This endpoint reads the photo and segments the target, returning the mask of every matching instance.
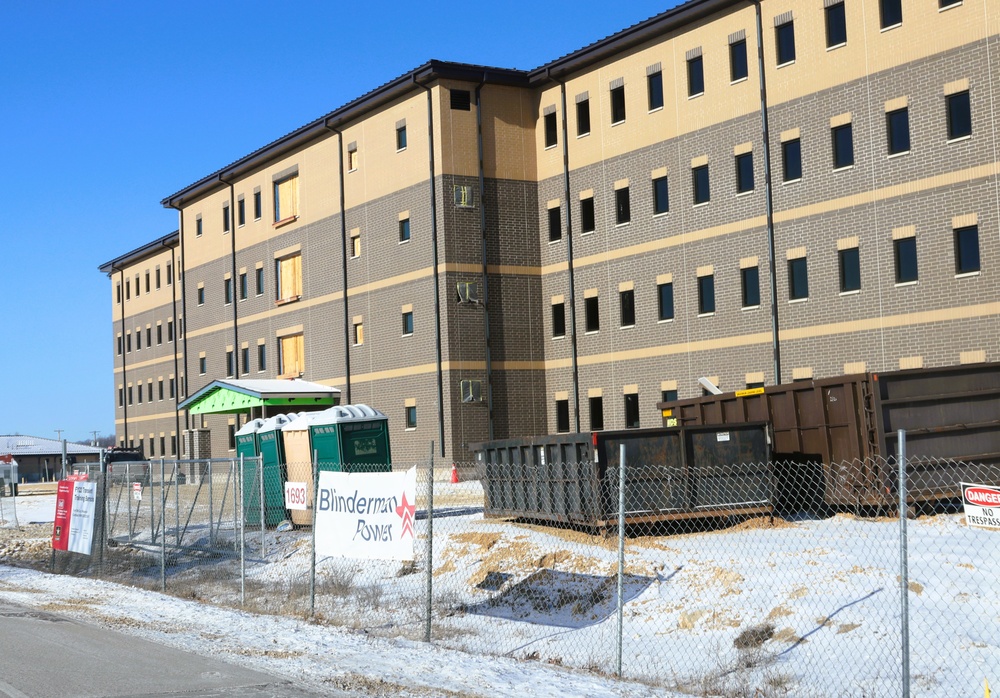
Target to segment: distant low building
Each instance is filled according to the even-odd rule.
[[[40,482],[58,479],[62,473],[62,462],[63,444],[60,440],[20,435],[0,435],[0,457],[10,455],[18,462],[18,477],[24,482]],[[100,461],[101,449],[94,447],[72,443],[66,443],[67,466],[79,463],[96,463]]]

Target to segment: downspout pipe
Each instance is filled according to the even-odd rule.
[[[492,387],[492,373],[489,286],[488,267],[487,223],[485,207],[485,187],[482,109],[482,88],[486,83],[488,75],[484,70],[481,82],[476,86],[475,93],[476,103],[479,194],[482,278],[484,318],[484,332],[488,429],[488,439],[492,441],[495,437],[493,392]]]
[[[329,122],[324,122],[324,127],[337,135],[338,143],[339,197],[341,215],[342,279],[343,308],[344,318],[343,328],[344,344],[345,386],[345,404],[352,404],[351,395],[351,371],[350,352],[351,348],[350,327],[348,308],[348,269],[347,265],[348,253],[348,243],[345,202],[346,198],[345,194],[343,132],[329,125]]]
[[[550,71],[548,77],[560,86],[562,122],[564,196],[566,211],[566,231],[565,238],[567,242],[568,295],[570,312],[571,361],[574,408],[574,429],[578,434],[581,429],[579,388],[578,347],[575,296],[575,277],[572,226],[572,210],[570,194],[570,184],[568,124],[566,86],[564,81],[553,77]]]
[[[763,43],[761,8],[759,0],[748,0],[754,5],[756,22],[758,67],[760,91],[760,105],[764,159],[764,170],[766,221],[768,244],[771,308],[771,327],[774,380],[776,385],[782,383],[780,356],[779,323],[778,312],[776,270],[775,237],[773,211],[773,194],[771,165],[769,121]]]
[[[175,353],[178,342],[182,344],[181,349],[183,356],[183,379],[178,373],[177,378],[177,398],[187,394],[188,360],[188,351],[186,325],[186,303],[187,299],[186,286],[186,272],[185,237],[183,213],[181,206],[182,200],[176,203],[170,202],[170,207],[178,211],[179,219],[179,235],[181,258],[181,263],[178,275],[181,285],[181,316],[175,315]],[[186,410],[184,422],[186,430],[191,428],[190,413]]]
[[[179,446],[181,433],[179,410],[177,409],[179,389],[178,353],[177,348],[179,343],[175,332],[173,344],[173,362],[175,379],[174,386],[174,415],[176,439],[177,446]],[[171,297],[172,317],[177,318],[177,297],[175,279],[171,277],[170,284],[172,288]],[[176,250],[175,246],[171,246],[171,275],[175,276],[178,268],[177,265]],[[178,455],[178,448],[174,448],[174,456]]]
[[[235,216],[235,202],[234,183],[226,180],[223,175],[219,175],[219,181],[228,186],[229,190],[228,222],[231,240],[231,296],[233,331],[233,365],[234,373],[233,378],[238,378],[240,374],[239,360],[240,356],[240,348],[238,326],[238,311],[237,290],[236,286],[237,278],[235,237],[236,233]]]
[[[433,129],[433,94],[431,88],[419,82],[414,74],[413,83],[425,90],[427,95],[429,176],[430,180],[430,199],[433,266],[436,350],[437,396],[438,406],[438,436],[441,457],[445,457],[444,409],[441,326],[440,283],[437,218],[434,146]]]

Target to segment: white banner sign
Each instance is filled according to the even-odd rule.
[[[963,502],[967,526],[988,529],[1000,529],[1000,489],[994,486],[962,483]]]
[[[319,489],[316,499],[316,550],[319,555],[364,559],[384,559],[413,560],[416,485],[416,467],[401,473],[359,473],[355,474],[323,471],[319,472]]]
[[[70,515],[68,551],[91,555],[92,536],[94,525],[96,497],[96,483],[78,481],[73,483],[72,502]]]
[[[307,484],[304,482],[285,482],[285,508],[291,510],[307,510]]]

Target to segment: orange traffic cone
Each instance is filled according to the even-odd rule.
[[[454,484],[459,483],[459,478],[457,468],[455,464],[452,464],[450,482]]]

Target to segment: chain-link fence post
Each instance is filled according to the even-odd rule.
[[[215,542],[214,504],[213,482],[214,478],[213,467],[213,463],[210,461],[205,464],[205,474],[208,478],[208,500],[209,522],[209,545],[214,548]],[[201,469],[201,464],[197,464],[194,467]]]
[[[312,463],[313,492],[312,503],[311,559],[310,582],[310,618],[315,617],[316,575],[316,518],[318,495],[318,451],[313,450]]]
[[[621,443],[619,453],[618,504],[618,559],[617,592],[616,665],[616,675],[621,678],[622,672],[623,638],[623,604],[624,582],[624,550],[625,528],[625,460],[626,445]]]
[[[910,694],[909,643],[909,613],[908,604],[909,582],[908,557],[907,522],[909,510],[908,503],[907,459],[906,453],[905,430],[897,430],[899,487],[899,534],[900,570],[901,654],[902,684],[902,695],[908,698]]]
[[[180,513],[179,468],[175,460],[172,465],[172,474],[173,486],[175,493],[175,534],[176,546],[180,548],[181,538]],[[165,460],[161,457],[161,461]]]
[[[161,592],[166,592],[166,550],[165,511],[166,495],[164,487],[165,483],[165,475],[164,462],[161,458],[160,463],[160,476],[161,508],[160,514],[161,522],[160,528],[161,552]]]
[[[427,522],[426,567],[425,575],[426,585],[426,596],[424,642],[431,642],[432,628],[432,621],[433,569],[433,520],[434,498],[434,441],[430,442],[430,455],[428,467],[428,491],[426,508]]]
[[[256,469],[259,474],[259,499],[260,521],[261,547],[261,558],[263,559],[265,555],[265,536],[266,532],[265,517],[265,496],[264,469],[263,456],[257,455],[257,465]]]
[[[244,476],[244,457],[241,453],[237,470],[237,481],[236,500],[238,504],[236,508],[237,512],[237,534],[240,558],[240,590],[241,606],[245,606],[246,587],[245,562],[245,537],[244,484],[243,480]]]

